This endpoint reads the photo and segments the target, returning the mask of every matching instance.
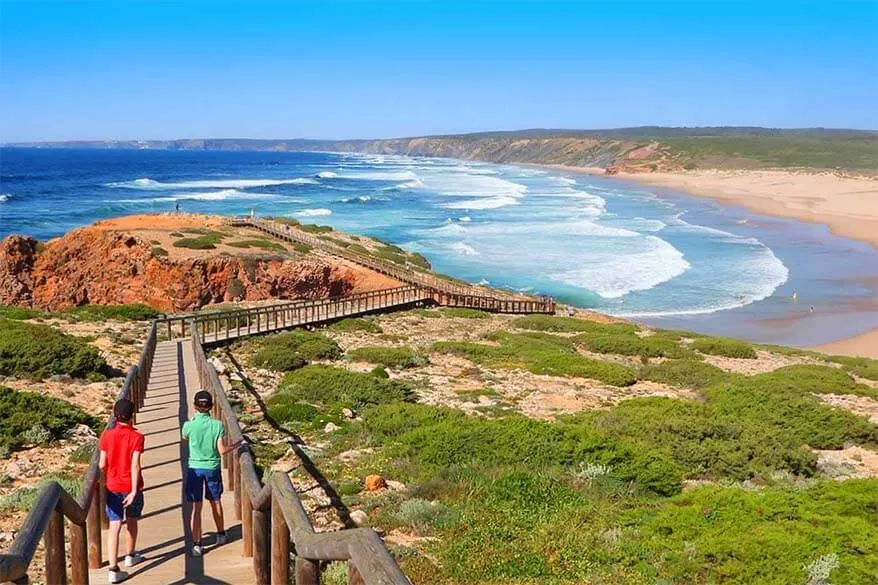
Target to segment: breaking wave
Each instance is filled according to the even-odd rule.
[[[307,217],[311,217],[328,216],[332,214],[331,210],[324,208],[317,208],[313,209],[306,209],[296,212],[296,216]]]
[[[130,181],[114,182],[105,184],[106,187],[147,190],[197,189],[206,188],[229,189],[240,189],[291,184],[315,184],[316,180],[305,177],[299,177],[291,179],[214,179],[173,182],[161,182],[146,178],[141,178]]]

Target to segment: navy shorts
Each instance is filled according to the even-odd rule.
[[[204,499],[211,501],[219,501],[223,492],[223,487],[221,469],[195,469],[189,468],[187,472],[186,485],[186,498],[188,502],[200,502]]]
[[[126,508],[123,505],[123,500],[127,497],[128,493],[106,491],[106,512],[107,516],[110,521],[120,521],[128,519],[136,519],[141,517],[143,508],[144,502],[143,492],[138,492],[131,505]]]

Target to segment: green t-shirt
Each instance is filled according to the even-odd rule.
[[[207,413],[197,413],[193,419],[184,423],[182,430],[182,436],[189,442],[189,455],[188,466],[192,469],[219,469],[221,461],[216,442],[224,435],[224,429],[221,422],[213,418]]]

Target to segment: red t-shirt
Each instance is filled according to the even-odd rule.
[[[144,452],[144,436],[130,425],[117,422],[114,428],[104,431],[100,439],[99,450],[106,452],[107,467],[106,472],[106,487],[110,492],[127,493],[131,492],[131,461],[133,452]],[[141,473],[138,490],[143,491],[143,479]]]

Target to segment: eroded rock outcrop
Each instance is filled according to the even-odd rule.
[[[323,298],[395,286],[396,282],[361,268],[309,258],[257,257],[220,255],[195,258],[173,258],[155,255],[149,242],[137,235],[86,227],[40,246],[31,237],[11,236],[0,242],[0,304],[13,304],[51,310],[58,310],[85,304],[144,303],[165,312],[192,310],[208,304],[240,299],[247,300]]]

